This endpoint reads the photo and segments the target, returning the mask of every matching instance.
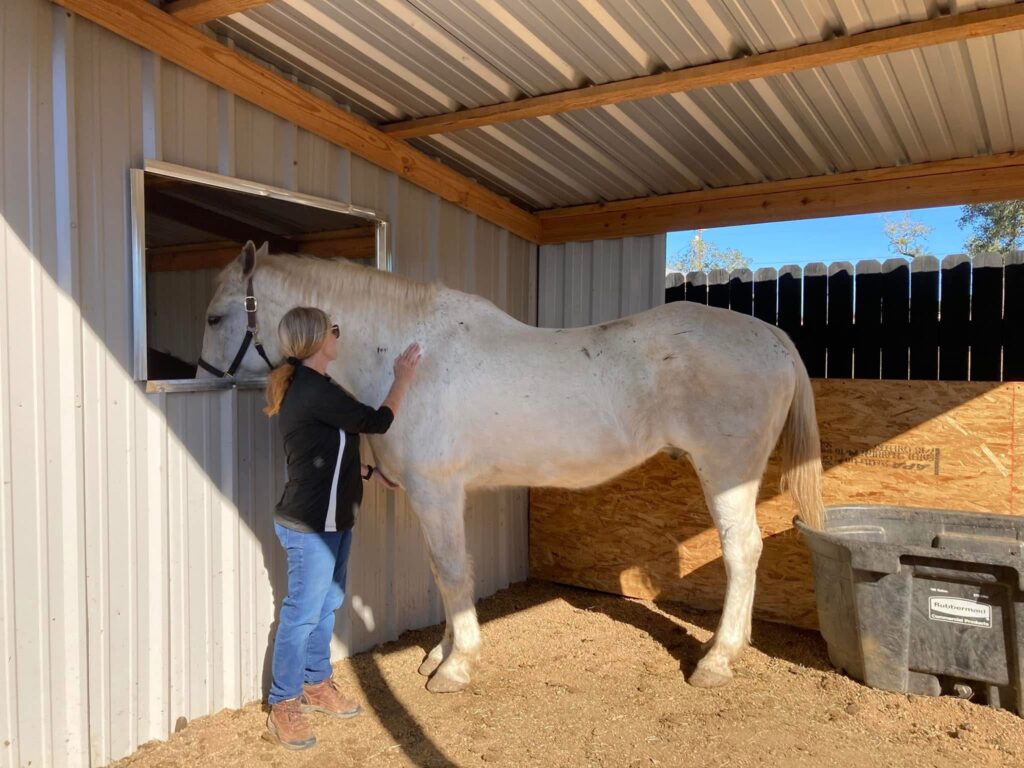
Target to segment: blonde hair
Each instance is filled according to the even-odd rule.
[[[281,404],[291,383],[296,369],[291,360],[301,361],[315,354],[322,346],[331,327],[329,318],[321,309],[310,307],[295,307],[287,312],[282,318],[278,327],[280,350],[286,360],[272,371],[268,377],[266,396],[268,406],[263,410],[266,415],[271,416],[279,412]]]

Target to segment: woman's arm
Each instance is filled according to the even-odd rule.
[[[386,399],[378,409],[356,401],[339,387],[325,382],[320,391],[322,395],[316,402],[316,419],[349,433],[372,434],[381,434],[389,429],[408,388],[421,357],[418,345],[413,343],[396,359],[394,365],[395,379]]]

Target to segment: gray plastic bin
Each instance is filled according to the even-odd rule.
[[[823,531],[808,528],[798,519],[794,521],[811,551],[819,621],[832,663],[855,679],[884,690],[930,695],[950,694],[1024,713],[1024,518],[939,510],[874,506],[827,507]]]

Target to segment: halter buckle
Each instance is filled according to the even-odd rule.
[[[243,301],[244,308],[247,313],[254,314],[257,310],[257,300],[255,296],[251,295],[244,296],[244,303]]]

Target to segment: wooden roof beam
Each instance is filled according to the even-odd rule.
[[[392,137],[404,139],[514,121],[565,112],[769,77],[918,48],[1024,29],[1024,2],[952,15],[875,30],[815,43],[647,76],[560,92],[446,114],[386,124],[380,129]]]
[[[386,134],[332,103],[317,97],[142,0],[52,0],[57,4],[101,26],[255,105],[367,160],[372,163],[529,241],[539,242],[540,224],[536,216],[439,162]]]
[[[1024,151],[997,155],[927,163],[801,179],[738,186],[541,211],[537,214],[542,223],[542,244],[660,234],[671,231],[792,220],[1024,198]]]
[[[174,0],[164,5],[163,10],[183,22],[194,26],[273,2],[271,0]]]

